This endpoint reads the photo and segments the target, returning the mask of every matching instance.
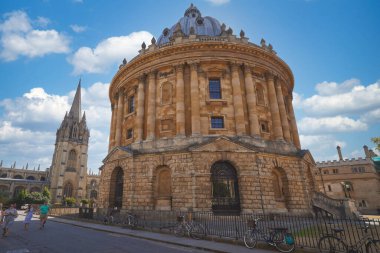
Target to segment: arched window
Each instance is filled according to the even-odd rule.
[[[283,201],[284,199],[283,186],[283,182],[282,182],[280,173],[278,171],[274,170],[273,172],[272,170],[272,182],[275,199],[278,201]]]
[[[12,178],[17,179],[22,179],[24,178],[20,175],[16,175]]]
[[[0,177],[3,178],[7,178],[7,174],[5,173],[3,173],[3,175],[2,173]]]
[[[90,193],[90,199],[97,199],[97,196],[98,194],[96,190],[92,190]]]
[[[73,128],[72,134],[72,138],[77,138],[77,128],[75,125]]]
[[[9,187],[4,185],[0,185],[0,192],[8,192],[9,191]]]
[[[119,210],[122,206],[123,194],[123,192],[124,173],[121,167],[116,167],[113,171],[111,175],[110,190],[110,200],[109,204],[111,208],[117,207]]]
[[[77,155],[75,150],[71,150],[69,153],[67,165],[67,167],[66,171],[76,172],[74,171],[76,171],[76,167]]]
[[[265,105],[264,90],[264,88],[259,84],[257,84],[256,87],[256,92],[257,104],[260,105]]]
[[[212,192],[212,198],[213,196],[212,204],[212,208],[214,212],[240,212],[240,201],[238,184],[238,180],[235,168],[229,163],[224,161],[218,161],[212,165],[211,170]]]
[[[96,184],[97,184],[96,180],[91,180],[91,181],[90,185],[92,189],[96,188]]]
[[[20,192],[26,189],[24,188],[26,187],[21,186],[17,186],[16,188],[15,186],[13,197],[16,198],[17,198]]]
[[[35,177],[33,176],[29,176],[25,179],[30,180],[35,180]]]
[[[64,187],[63,196],[66,197],[73,197],[73,186],[71,182],[66,182],[65,186]]]
[[[45,181],[46,180],[44,176],[41,176],[40,181]]]

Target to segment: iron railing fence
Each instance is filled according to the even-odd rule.
[[[207,235],[212,237],[229,238],[239,240],[243,238],[244,234],[249,228],[247,224],[251,220],[260,218],[257,224],[257,228],[269,233],[274,228],[287,228],[295,237],[297,247],[318,248],[318,242],[322,235],[329,234],[334,234],[333,229],[340,228],[345,230],[337,235],[349,245],[353,245],[366,235],[378,240],[380,237],[380,219],[340,219],[324,217],[318,217],[297,215],[281,214],[250,214],[246,213],[238,215],[216,215],[212,212],[191,212],[169,211],[133,211],[132,213],[137,219],[137,226],[147,230],[171,232],[177,225],[177,216],[184,216],[186,219],[201,223],[206,229]],[[107,214],[95,213],[93,218],[99,222],[123,226],[127,226],[127,214],[122,214],[112,211]],[[363,228],[368,226],[367,233]]]

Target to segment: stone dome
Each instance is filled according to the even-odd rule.
[[[192,33],[196,35],[215,36],[220,36],[222,31],[221,25],[218,20],[212,17],[207,16],[203,17],[198,9],[192,3],[191,6],[185,11],[184,15],[176,24],[171,27],[171,29],[165,28],[162,33],[158,40],[157,44],[161,45],[169,42],[174,33],[180,28],[182,32],[185,36],[189,36]]]

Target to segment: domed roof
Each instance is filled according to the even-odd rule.
[[[158,39],[157,44],[160,45],[164,44],[170,41],[170,39],[176,30],[179,30],[179,26],[184,36],[189,36],[190,33],[198,35],[215,36],[220,36],[222,31],[219,21],[212,17],[203,17],[198,9],[192,4],[185,12],[184,16],[174,25],[170,29],[166,28],[164,29],[162,35]]]

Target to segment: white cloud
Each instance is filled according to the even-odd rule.
[[[230,2],[230,0],[207,0],[205,1],[209,2],[214,5],[222,5]]]
[[[46,27],[50,22],[51,21],[47,18],[43,17],[38,17],[36,21],[37,24],[42,27]]]
[[[337,152],[333,153],[337,146],[344,148],[347,144],[343,141],[337,140],[334,136],[330,135],[302,135],[301,133],[300,137],[301,145],[303,149],[309,149],[313,155],[315,161],[319,161],[334,160],[338,159]]]
[[[74,67],[74,73],[78,74],[86,72],[91,73],[104,73],[112,66],[120,63],[123,58],[131,59],[134,56],[138,54],[138,51],[141,47],[142,42],[149,42],[153,36],[151,33],[144,31],[139,32],[133,32],[127,36],[113,37],[108,38],[100,42],[95,48],[83,47],[79,48],[69,60],[69,61]]]
[[[12,163],[16,160],[18,165],[29,163],[29,167],[41,165],[42,169],[50,166],[54,148],[56,130],[64,118],[65,112],[69,110],[76,90],[73,90],[66,95],[49,94],[42,88],[34,88],[22,96],[14,99],[7,99],[0,101],[0,107],[3,107],[4,114],[0,116],[0,158],[6,158],[8,164]],[[82,111],[86,112],[87,124],[90,130],[90,138],[88,167],[96,171],[100,167],[102,159],[106,156],[108,149],[108,136],[111,114],[108,98],[108,92],[109,84],[98,82],[87,88],[82,88]]]
[[[71,28],[74,32],[79,33],[83,32],[88,28],[84,26],[80,26],[75,24],[74,25],[70,25]]]
[[[1,41],[1,46],[0,57],[6,61],[11,61],[15,60],[20,56],[25,56],[31,58],[53,53],[65,53],[69,52],[69,39],[64,35],[54,30],[41,30],[33,29],[30,19],[25,12],[21,11],[15,11],[4,15],[5,21],[0,23]],[[36,21],[40,26],[47,25],[50,21],[46,18],[40,17]]]
[[[338,116],[333,117],[315,118],[307,117],[303,118],[299,121],[298,126],[300,130],[300,133],[304,134],[327,133],[342,132],[365,131],[368,127],[366,123],[346,117]]]
[[[373,123],[380,123],[380,108],[373,110],[369,112],[365,113],[361,116],[361,120],[364,122]]]
[[[355,79],[351,79],[342,83],[343,84],[329,83],[325,82],[317,85],[317,89],[320,94],[305,99],[300,102],[302,109],[303,107],[304,112],[310,115],[325,116],[339,115],[358,114],[380,108],[380,83],[379,81],[373,84],[366,86],[360,85],[359,81]]]

